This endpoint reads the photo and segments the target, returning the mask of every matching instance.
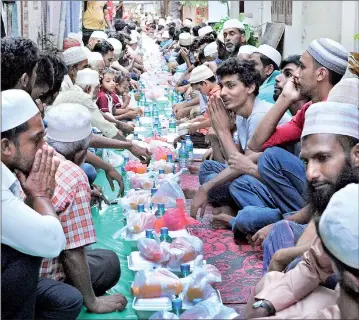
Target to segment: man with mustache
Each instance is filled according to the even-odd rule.
[[[314,213],[314,220],[319,218],[325,209],[334,193],[351,183],[357,183],[358,179],[359,121],[359,112],[358,107],[353,105],[333,102],[320,102],[313,105],[307,112],[301,140],[302,147],[300,156],[306,167],[306,174],[308,182],[309,201],[310,211]],[[270,272],[263,277],[256,287],[254,294],[248,301],[245,318],[253,318],[266,317],[275,315],[279,318],[287,318],[304,317],[311,313],[315,312],[335,303],[335,295],[332,290],[319,286],[320,283],[325,283],[334,272],[329,257],[325,254],[320,240],[316,234],[309,250],[304,253],[303,260],[293,269],[284,274],[279,272]]]
[[[246,40],[245,33],[245,28],[244,26],[239,20],[235,19],[230,19],[225,22],[223,26],[223,30],[224,42],[226,49],[229,52],[230,56],[228,57],[237,57],[238,51],[242,44],[245,44]]]

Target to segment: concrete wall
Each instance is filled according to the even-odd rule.
[[[354,41],[353,35],[358,32],[358,14],[359,8],[358,1],[293,1],[292,25],[286,25],[285,30],[284,37],[283,56],[302,52],[314,38],[327,37],[342,43],[349,51],[353,50],[355,46],[358,50],[358,41]],[[253,25],[256,26],[262,25],[262,31],[265,31],[265,23],[271,22],[271,1],[245,1],[244,7],[245,13],[253,13]]]

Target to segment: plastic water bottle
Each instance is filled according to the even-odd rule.
[[[137,208],[138,213],[142,213],[145,212],[144,204],[139,204],[138,203]]]
[[[135,121],[135,126],[138,127],[140,126],[140,117],[141,116],[137,115]]]
[[[151,188],[151,198],[153,197],[158,190],[156,187],[152,187],[154,188]],[[150,207],[151,211],[154,207],[156,205],[152,202],[151,201]]]
[[[182,311],[182,299],[178,298],[176,298],[172,300],[172,312],[178,316],[179,317]]]
[[[127,173],[124,166],[123,168],[122,166],[121,170],[121,174],[123,179],[124,187],[124,191],[126,192],[131,189],[130,182],[128,178]]]
[[[168,88],[166,87],[164,92],[164,96],[167,100],[168,99],[168,95],[169,97],[168,92]]]
[[[134,140],[138,140],[139,138],[138,133],[136,132],[133,133],[133,138]]]
[[[175,114],[171,114],[169,122],[169,128],[168,132],[171,133],[176,133],[176,121],[174,115]]]
[[[154,239],[153,232],[155,230],[151,229],[146,229],[145,233],[146,237],[146,238],[150,239]]]
[[[186,149],[188,153],[188,160],[191,165],[193,162],[193,141],[192,143],[190,135],[186,135],[185,138],[186,136]]]
[[[153,136],[160,136],[161,134],[160,129],[158,124],[154,124],[153,129]]]
[[[194,298],[192,302],[193,304],[194,305],[195,305],[203,301],[203,299],[199,298],[195,298],[195,300]]]
[[[161,235],[160,233],[160,241],[163,242],[172,243],[172,238],[169,236],[168,229],[167,227],[162,227],[160,231]]]
[[[190,273],[190,265],[188,264],[181,264],[180,267],[181,273],[181,277],[183,278],[187,277]]]
[[[166,212],[164,203],[158,203],[158,205],[157,209],[155,213],[156,218],[158,218],[162,217],[165,213]]]
[[[157,104],[154,103],[152,106],[152,116],[154,117],[158,117],[159,115],[159,110],[158,112]]]
[[[180,149],[179,150],[179,165],[180,169],[183,169],[188,167],[188,154],[186,149],[185,140],[182,140]]]
[[[144,108],[144,116],[147,117],[151,117],[151,107],[148,105],[147,104]]]

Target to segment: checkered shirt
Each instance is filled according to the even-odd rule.
[[[56,173],[56,181],[57,185],[52,200],[53,205],[60,218],[61,223],[67,240],[65,250],[72,249],[85,246],[96,242],[96,235],[90,207],[91,192],[87,176],[81,168],[68,160],[61,162]],[[50,278],[61,281],[65,280],[66,276],[64,272],[62,264],[59,257],[52,259],[44,258],[40,270],[40,277],[46,278]]]

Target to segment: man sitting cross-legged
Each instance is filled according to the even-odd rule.
[[[65,249],[57,259],[44,259],[40,271],[40,276],[54,279],[68,283],[75,287],[82,293],[85,305],[89,311],[96,313],[106,313],[124,309],[127,303],[126,298],[120,294],[108,296],[102,296],[119,281],[120,273],[120,264],[116,253],[109,250],[87,250],[87,246],[97,241],[90,208],[91,192],[88,180],[85,174],[79,166],[85,160],[87,151],[91,138],[91,116],[85,107],[72,104],[64,104],[53,108],[46,116],[48,128],[46,139],[49,145],[53,147],[61,158],[60,164],[56,174],[56,187],[52,202],[59,217],[67,240]],[[49,291],[46,301],[57,300]],[[47,288],[43,288],[45,292]]]

